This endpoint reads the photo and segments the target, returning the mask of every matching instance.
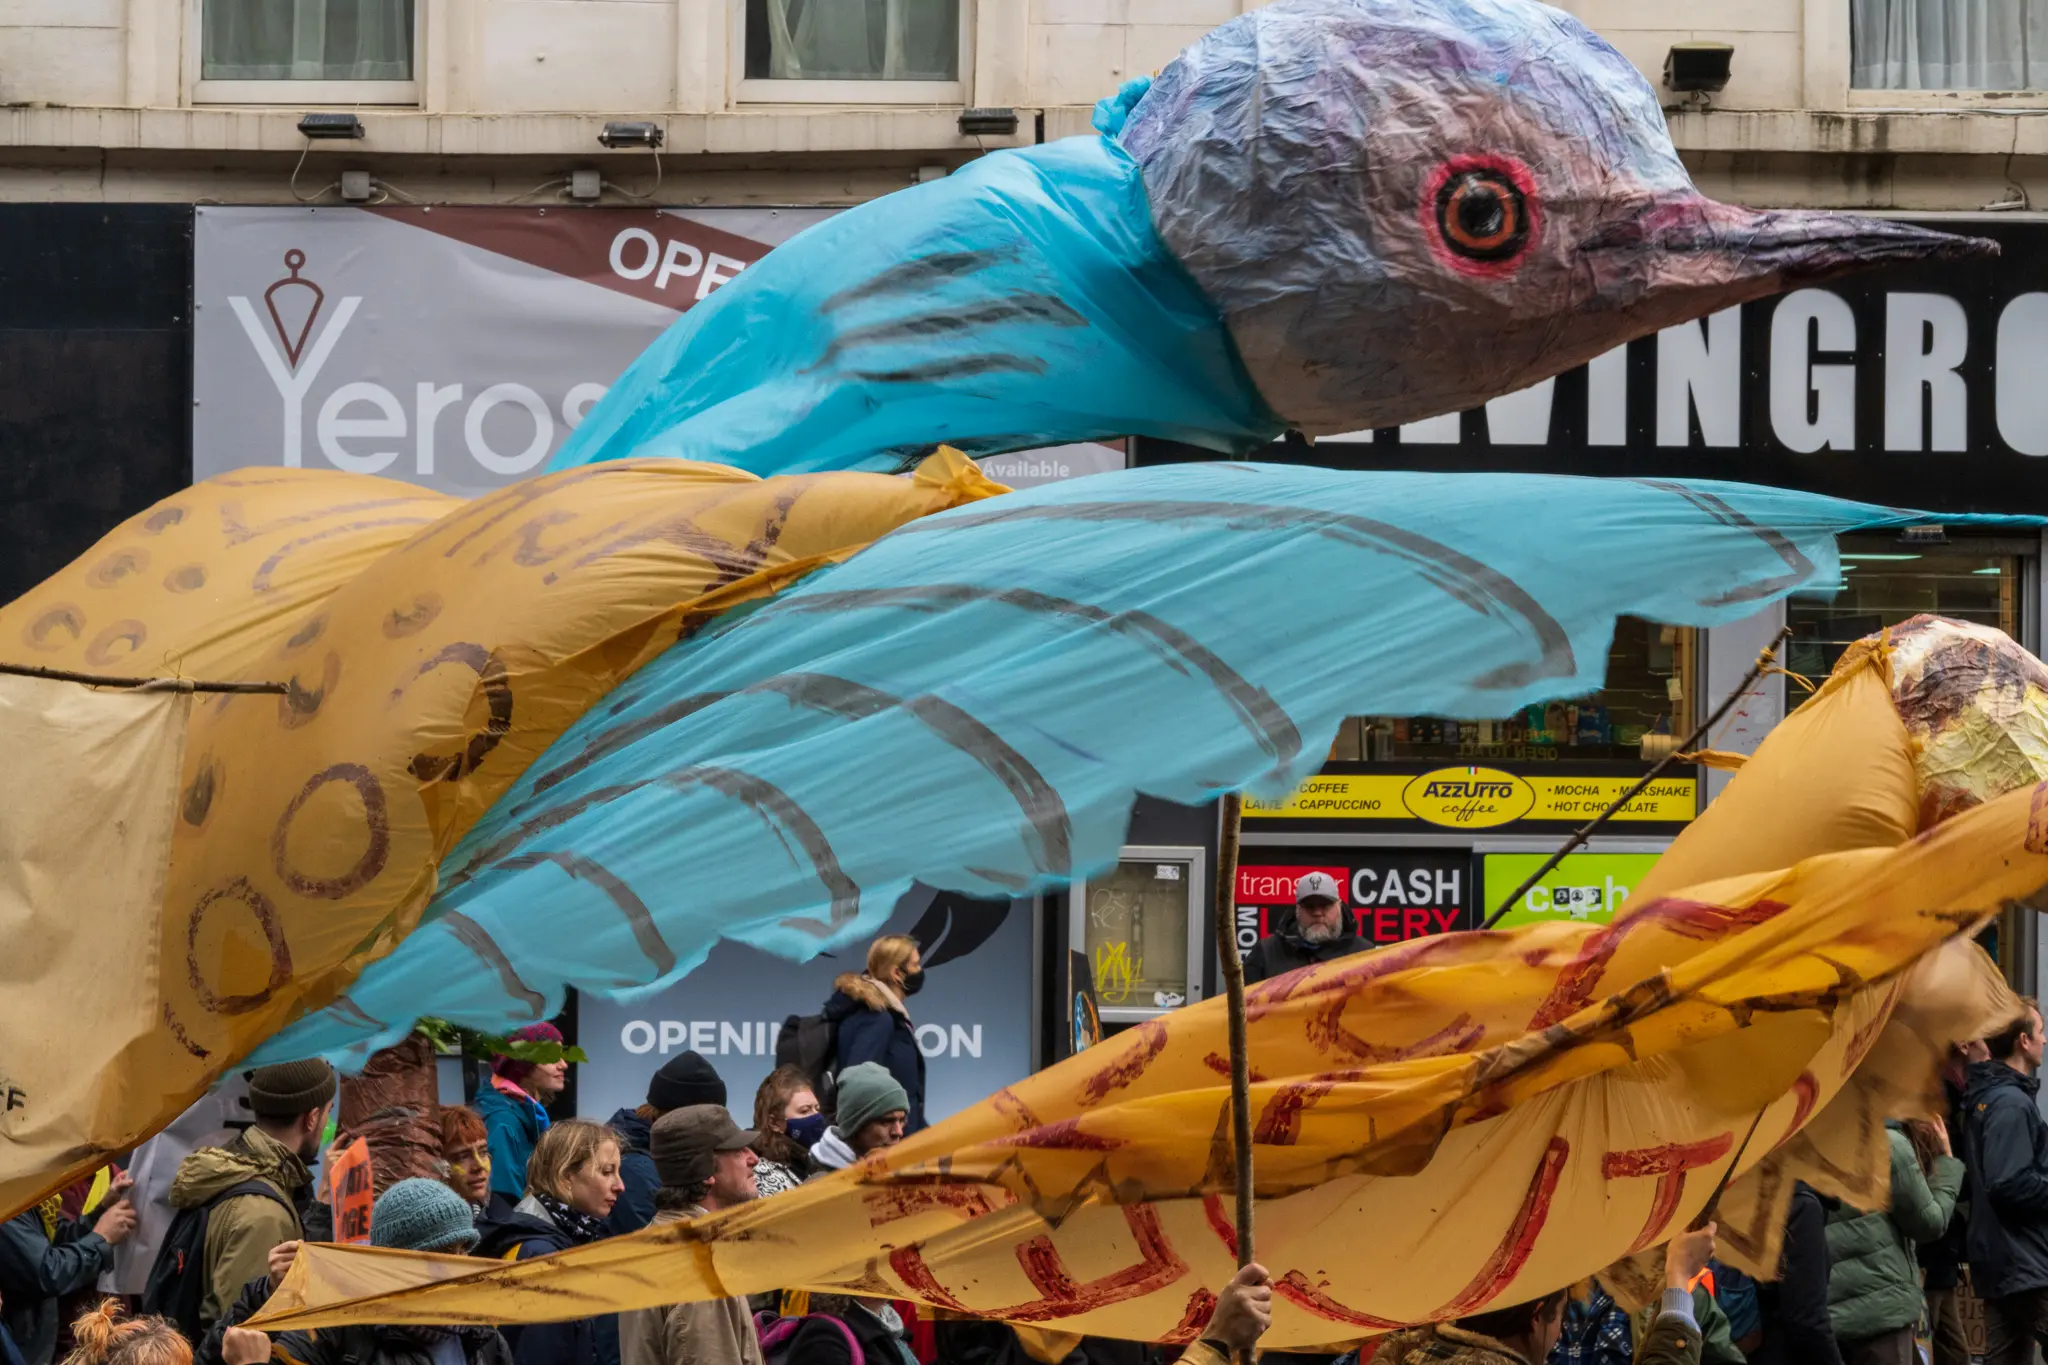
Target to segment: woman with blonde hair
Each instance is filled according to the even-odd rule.
[[[610,1127],[579,1118],[552,1124],[540,1137],[526,1170],[526,1193],[509,1216],[480,1224],[481,1239],[473,1255],[504,1260],[523,1260],[599,1240],[609,1234],[605,1221],[625,1186],[620,1176],[622,1142]],[[618,1318],[610,1314],[592,1318],[518,1326],[508,1325],[502,1330],[517,1365],[615,1365],[619,1359]]]
[[[835,1072],[869,1061],[884,1066],[903,1089],[910,1103],[904,1129],[905,1136],[924,1129],[925,1064],[905,1002],[922,988],[924,978],[919,945],[909,936],[891,935],[876,939],[868,951],[866,972],[840,974],[821,1013],[833,1025]]]
[[[61,1365],[192,1365],[192,1348],[175,1327],[160,1317],[129,1318],[118,1299],[109,1297],[73,1321],[72,1329],[74,1348]]]
[[[809,1165],[809,1150],[825,1132],[826,1122],[814,1092],[811,1080],[799,1066],[784,1065],[771,1072],[757,1092],[752,1125],[758,1135],[752,1147],[760,1158],[754,1172],[759,1194],[764,1197],[802,1185]]]

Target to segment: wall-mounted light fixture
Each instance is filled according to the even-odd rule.
[[[1019,118],[1014,108],[970,108],[962,111],[958,119],[958,129],[963,136],[1012,136],[1018,131]]]
[[[298,131],[309,140],[344,139],[360,139],[366,136],[366,131],[358,116],[352,113],[312,112],[303,115],[297,125]]]
[[[1688,96],[1688,102],[1703,110],[1710,107],[1709,95],[1722,91],[1730,81],[1734,46],[1725,42],[1695,41],[1675,44],[1668,50],[1662,79],[1667,89]]]
[[[628,148],[640,148],[659,149],[664,144],[664,133],[660,125],[651,121],[607,122],[598,139],[601,145],[609,149]]]

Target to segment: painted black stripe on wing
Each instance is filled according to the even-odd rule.
[[[940,252],[895,262],[872,277],[834,293],[819,304],[820,313],[827,313],[874,298],[908,294],[918,295],[956,279],[991,268],[1015,257],[1018,249],[1013,245],[973,251]]]
[[[858,913],[860,889],[845,873],[822,830],[787,794],[765,780],[731,769],[692,766],[647,778],[597,789],[514,825],[445,880],[440,894],[445,896],[494,866],[525,841],[571,821],[590,810],[659,784],[677,789],[694,785],[708,786],[749,806],[768,823],[787,849],[792,837],[832,898],[830,923],[792,917],[781,922],[786,926],[824,938]],[[470,939],[463,926],[480,936],[483,930],[457,911],[443,911],[457,933],[483,956],[484,949]],[[517,982],[516,975],[508,978],[508,990]],[[501,969],[501,977],[510,971],[508,962]],[[483,944],[496,951],[485,934]]]
[[[1817,567],[1780,530],[1754,521],[1713,493],[1666,480],[1636,479],[1640,485],[1678,496],[1724,525],[1749,531],[1760,539],[1789,566],[1791,573],[1702,599],[1701,606],[1715,607],[1774,598],[1808,580]]]
[[[522,808],[564,781],[579,774],[598,761],[731,695],[728,690],[690,695],[665,704],[643,716],[601,732],[565,763],[538,776],[533,783],[531,795],[519,803]]]
[[[866,382],[888,384],[932,383],[995,373],[1018,373],[1041,375],[1047,371],[1047,363],[1039,357],[990,353],[962,356],[894,369],[848,371],[849,377]]]
[[[488,932],[474,920],[459,911],[443,911],[441,917],[460,941],[474,952],[495,971],[504,990],[527,1006],[535,1019],[543,1018],[545,997],[527,985]]]
[[[1062,300],[1046,293],[1024,293],[969,306],[927,312],[846,329],[836,334],[823,354],[802,372],[809,373],[828,366],[847,351],[861,347],[893,344],[913,340],[956,336],[965,332],[1019,322],[1065,328],[1087,327],[1086,318]]]
[[[1161,655],[1177,671],[1198,673],[1211,683],[1265,751],[1283,766],[1291,764],[1302,748],[1300,733],[1281,705],[1187,633],[1151,614],[1137,611],[1110,611],[1099,606],[1024,589],[999,589],[967,584],[931,584],[885,588],[814,592],[775,599],[752,619],[757,623],[778,612],[829,612],[890,607],[935,611],[972,603],[996,602],[1036,614],[1070,618],[1086,624],[1103,626]]]
[[[1321,509],[1269,504],[1159,500],[1026,505],[1004,508],[998,499],[985,507],[921,519],[896,529],[894,536],[940,533],[1003,521],[1042,520],[1173,522],[1220,519],[1231,529],[1298,531],[1399,558],[1415,567],[1433,585],[1481,614],[1517,617],[1529,627],[1541,652],[1537,662],[1504,665],[1476,678],[1472,685],[1487,690],[1517,688],[1543,679],[1568,678],[1576,673],[1575,657],[1567,631],[1523,588],[1506,575],[1464,553],[1409,530],[1369,518]]]
[[[638,946],[654,967],[656,976],[665,975],[674,969],[678,959],[662,935],[647,905],[623,880],[595,861],[572,853],[548,851],[523,854],[508,860],[501,866],[507,871],[517,871],[546,864],[555,866],[572,878],[593,886],[611,901],[626,921]]]
[[[1032,858],[1038,869],[1063,877],[1070,869],[1071,823],[1062,798],[1033,764],[999,735],[963,709],[930,694],[904,698],[829,674],[791,673],[764,679],[736,692],[711,692],[677,699],[643,716],[597,734],[570,760],[536,779],[532,793],[537,797],[605,757],[730,695],[778,693],[799,706],[854,720],[898,709],[906,711],[944,742],[968,756],[999,781],[1012,796],[1036,837]]]
[[[765,820],[787,849],[792,837],[831,897],[829,922],[793,916],[780,920],[781,926],[825,939],[859,914],[860,890],[844,870],[823,831],[797,803],[775,785],[750,773],[712,766],[692,766],[655,779],[663,785],[679,790],[692,786],[705,786],[746,805]]]

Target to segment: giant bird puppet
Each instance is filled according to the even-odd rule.
[[[467,504],[367,476],[247,469],[165,499],[0,614],[5,663],[174,681],[127,691],[10,676],[0,686],[11,781],[0,801],[1,1204],[13,1211],[158,1128],[229,1069],[316,1053],[356,1062],[430,1012],[493,1029],[549,1015],[568,986],[615,995],[661,988],[727,936],[796,959],[870,934],[912,879],[974,895],[1048,890],[1112,863],[1137,792],[1193,803],[1234,788],[1277,794],[1312,772],[1347,712],[1489,714],[1594,690],[1618,615],[1709,626],[1835,574],[1835,536],[1919,514],[1737,484],[1496,476],[1351,475],[1237,462],[1124,472],[1018,494],[990,484],[957,454],[1139,432],[1245,453],[1276,435],[1399,424],[1524,387],[1655,328],[1855,267],[1990,248],[1867,217],[1732,209],[1693,191],[1640,76],[1572,18],[1524,0],[1282,0],[1221,28],[1099,110],[1100,135],[989,156],[951,177],[849,211],[791,241],[683,319],[625,374],[542,477]],[[1788,811],[1781,783],[1740,776],[1618,922],[1427,939],[1264,984],[1250,1000],[1261,1255],[1280,1277],[1272,1345],[1322,1345],[1529,1297],[1658,1246],[1733,1169],[1721,1206],[1731,1259],[1762,1270],[1793,1178],[1870,1206],[1885,1197],[1879,1117],[1921,1107],[1941,1045],[2007,1018],[2014,1004],[1967,936],[1991,912],[2048,884],[2042,666],[2005,641],[1926,621],[1860,650],[1754,761],[1782,776],[1858,725],[1850,762]],[[302,1255],[269,1312],[283,1326],[561,1316],[788,1284],[884,1295],[1068,1330],[1175,1341],[1196,1333],[1232,1267],[1221,1016],[1203,1004],[1046,1070],[850,1172],[761,1203],[518,1267],[325,1248]],[[177,679],[283,682],[281,695],[181,691]]]

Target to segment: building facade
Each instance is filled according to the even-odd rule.
[[[778,242],[831,212],[948,172],[989,151],[1086,133],[1093,104],[1255,0],[0,0],[0,530],[0,600],[54,571],[119,520],[194,478],[249,464],[323,464],[476,492],[536,470],[636,351]],[[2020,0],[1565,0],[1663,90],[1672,137],[1705,192],[1741,204],[1935,215],[1999,237],[2005,258],[1807,290],[1668,331],[1480,411],[1268,453],[1331,465],[1746,478],[1942,510],[2048,511],[2048,173],[2048,9]],[[1214,905],[1214,813],[1141,806],[1124,864],[1074,895],[988,924],[977,942],[1030,951],[1036,988],[1010,1000],[965,983],[957,1017],[933,1021],[933,1059],[1023,1069],[1060,1052],[1075,950],[1113,1028],[1213,990],[1212,916],[1232,916],[1242,948],[1285,921],[1294,877],[1313,867],[1336,874],[1367,938],[1383,942],[1476,925],[1563,835],[1631,783],[1734,686],[1762,646],[1789,624],[1793,670],[1824,673],[1845,639],[1924,609],[1998,624],[2038,651],[2047,637],[2041,541],[1957,531],[1932,541],[1850,545],[1842,584],[1711,633],[1624,621],[1602,697],[1503,718],[1356,716],[1339,735],[1325,773],[1291,803],[1251,810],[1234,903]],[[1518,899],[1515,918],[1606,916],[1722,779],[1681,766],[1646,793],[1579,858]],[[618,1079],[583,1107],[605,1113],[670,1050],[704,1043],[764,1070],[780,1012],[816,1009],[815,998],[754,1001],[733,1017],[681,999],[606,1013]],[[1784,711],[1784,683],[1757,686],[1712,743],[1750,749]],[[1094,472],[1126,453],[1094,447],[1025,458],[999,473],[1019,481]],[[2006,925],[1997,947],[2011,977],[2030,988],[2040,975],[2031,919]],[[1707,93],[1663,85],[1671,59],[1727,64],[1725,86]],[[1199,458],[1201,453],[1141,441],[1138,462]]]

